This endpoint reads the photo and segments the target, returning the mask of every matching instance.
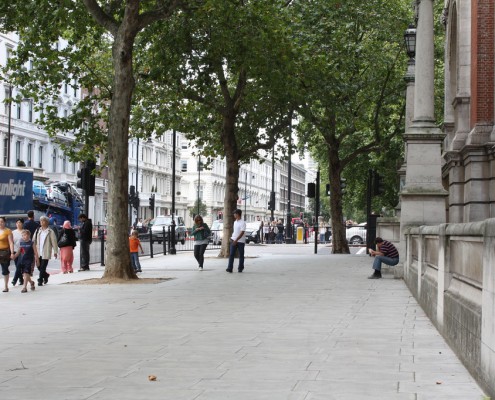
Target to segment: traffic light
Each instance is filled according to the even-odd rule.
[[[374,172],[373,177],[373,196],[377,196],[382,195],[385,191],[385,185],[383,179],[382,175],[381,177],[377,172]]]
[[[136,194],[132,200],[132,206],[136,209],[138,209],[140,205],[139,193],[137,191]]]
[[[343,194],[345,193],[346,185],[346,179],[342,178],[340,180],[341,193]]]
[[[311,182],[307,184],[307,197],[310,198],[315,198],[316,194],[316,184]]]
[[[268,203],[268,210],[275,210],[275,192],[270,192],[270,199]]]
[[[93,172],[97,164],[93,161],[87,161],[81,164],[81,169],[77,171],[77,175],[78,179],[76,184],[77,188],[83,189],[87,195],[91,196],[95,196],[95,176]]]
[[[77,172],[77,177],[78,179],[76,184],[77,188],[85,190],[86,184],[86,169],[84,165],[82,163],[81,166],[81,170],[80,168]]]
[[[89,196],[94,196],[95,194],[95,178],[94,171],[96,167],[96,162],[92,160],[85,162],[86,166],[86,171],[85,188],[87,191]]]
[[[149,199],[149,208],[152,210],[154,210],[155,206],[155,194],[152,194],[150,198]]]
[[[331,194],[331,190],[330,185],[328,182],[326,185],[326,196],[330,196]]]

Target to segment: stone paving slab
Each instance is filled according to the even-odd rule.
[[[313,254],[313,245],[248,245],[245,273],[226,274],[226,261],[215,256],[216,252],[208,251],[204,271],[198,271],[191,252],[142,260],[143,277],[175,278],[156,284],[96,285],[72,285],[67,282],[102,276],[103,269],[95,265],[90,272],[52,275],[48,285],[22,295],[17,287],[1,296],[2,314],[0,321],[0,400],[113,400],[168,400],[363,400],[483,400],[483,393],[435,329],[402,282],[388,274],[383,280],[366,280],[371,271],[371,261],[367,256],[331,255],[328,246],[320,247],[318,255]],[[148,375],[156,375],[157,381],[148,381]]]

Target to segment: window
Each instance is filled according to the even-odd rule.
[[[77,89],[78,91],[77,79],[74,79],[73,93],[74,97],[77,97]]]
[[[6,166],[7,166],[8,162],[8,140],[6,137],[3,142],[3,165]]]
[[[58,155],[57,149],[55,149],[53,150],[52,159],[52,172],[56,172],[57,168],[57,153]]]
[[[18,164],[21,159],[21,143],[20,141],[16,141],[15,156],[16,154],[16,165],[18,165]]]
[[[32,166],[32,151],[33,147],[32,143],[30,143],[28,144],[27,153],[27,166],[30,167]]]
[[[10,99],[11,95],[11,88],[9,87],[7,88],[5,88],[5,100]],[[10,106],[9,104],[5,102],[4,105],[4,114],[7,115],[9,114]]]
[[[22,113],[22,102],[18,102],[20,103],[17,103],[17,119],[21,119]]]
[[[40,105],[40,117],[44,116],[44,110],[45,106],[43,102],[41,102]]]
[[[68,94],[68,85],[66,81],[64,84],[64,93],[67,94]]]
[[[43,168],[43,146],[40,146],[38,149],[38,166],[40,169]]]
[[[69,110],[65,109],[64,108],[63,113],[64,118],[67,118],[68,116],[68,111]]]
[[[33,101],[31,100],[29,100],[28,105],[28,120],[29,122],[33,122]]]
[[[181,160],[181,171],[183,172],[187,172],[187,160]]]
[[[64,153],[63,160],[63,167],[62,172],[66,173],[67,171],[67,157]]]

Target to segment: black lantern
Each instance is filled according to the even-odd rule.
[[[408,55],[411,59],[415,57],[416,47],[416,27],[412,24],[410,24],[406,31],[405,30],[404,37],[406,50]]]

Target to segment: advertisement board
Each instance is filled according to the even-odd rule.
[[[0,167],[0,215],[6,216],[10,214],[24,214],[33,208],[33,171],[29,169],[21,168]]]

